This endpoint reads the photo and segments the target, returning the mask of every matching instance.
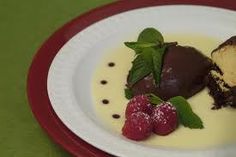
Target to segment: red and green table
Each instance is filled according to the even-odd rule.
[[[43,42],[54,32],[63,25],[72,19],[96,7],[113,2],[113,0],[49,0],[20,0],[0,0],[0,69],[1,73],[0,80],[0,148],[0,157],[58,157],[71,156],[53,142],[41,128],[35,119],[28,103],[26,91],[27,73],[33,57]]]

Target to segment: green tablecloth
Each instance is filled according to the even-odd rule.
[[[33,116],[29,107],[26,94],[26,82],[27,74],[32,58],[39,47],[54,31],[73,18],[93,8],[114,1],[112,0],[0,0],[0,72],[1,70],[0,83],[0,157],[60,157],[69,156],[68,154],[52,142],[42,130]]]

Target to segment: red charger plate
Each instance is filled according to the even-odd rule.
[[[27,92],[30,105],[33,113],[35,117],[38,121],[41,126],[56,143],[60,145],[66,150],[73,155],[79,157],[108,157],[112,156],[90,145],[81,139],[69,130],[62,122],[58,117],[54,111],[52,107],[48,96],[47,89],[47,79],[49,68],[55,56],[63,45],[76,34],[90,25],[98,21],[106,18],[110,16],[130,10],[140,8],[152,6],[165,5],[189,4],[196,5],[200,5],[211,6],[229,9],[236,10],[236,4],[235,0],[228,0],[224,1],[220,0],[121,0],[95,9],[83,15],[76,18],[62,27],[53,34],[41,47],[36,54],[32,62],[31,66],[29,70],[27,84]]]

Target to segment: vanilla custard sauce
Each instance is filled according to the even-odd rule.
[[[229,108],[225,108],[218,110],[210,110],[213,106],[213,99],[208,94],[208,90],[205,89],[188,100],[191,105],[193,110],[202,120],[204,124],[205,129],[192,129],[186,128],[180,125],[179,128],[169,135],[165,136],[159,136],[154,134],[146,140],[141,142],[146,145],[174,148],[195,149],[212,147],[229,144],[236,143],[236,126],[234,122],[236,119],[236,109]],[[94,107],[98,116],[105,125],[117,133],[121,134],[121,130],[125,120],[125,109],[128,102],[124,94],[124,90],[129,69],[131,68],[131,63],[134,58],[135,53],[127,47],[121,45],[115,49],[109,51],[98,66],[94,75],[92,82],[92,91]],[[216,48],[222,42],[213,38],[202,35],[186,34],[176,34],[174,35],[164,35],[165,41],[170,42],[177,41],[179,45],[186,46],[193,46],[209,57],[212,50]]]

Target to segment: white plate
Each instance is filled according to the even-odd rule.
[[[236,34],[236,12],[218,8],[187,5],[180,5],[176,6],[161,6],[138,9],[122,13],[108,18],[92,25],[77,34],[63,46],[54,59],[50,68],[48,78],[48,91],[50,100],[53,108],[58,116],[69,129],[81,138],[100,149],[117,156],[129,157],[133,156],[138,157],[143,157],[145,156],[152,157],[156,156],[167,157],[171,156],[176,157],[182,157],[186,156],[197,157],[203,156],[210,157],[233,157],[236,153],[235,146],[206,150],[185,151],[181,150],[176,150],[165,148],[155,148],[142,145],[126,139],[120,135],[114,133],[102,125],[95,113],[93,106],[91,91],[91,84],[92,76],[97,65],[100,61],[106,50],[117,46],[133,36],[135,40],[137,34],[146,27],[153,27],[157,28],[164,33],[174,33],[178,32],[207,34],[206,35],[222,40],[222,41]]]

